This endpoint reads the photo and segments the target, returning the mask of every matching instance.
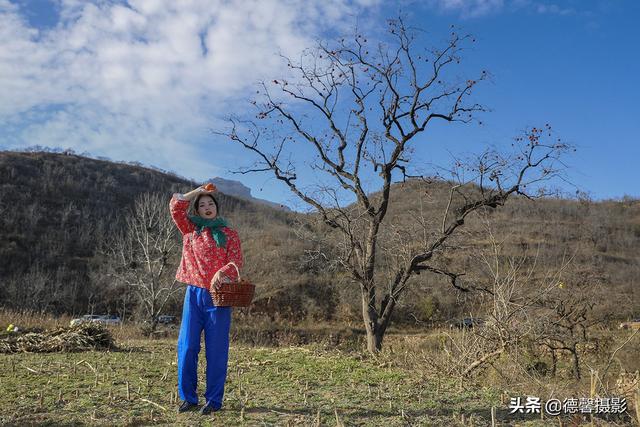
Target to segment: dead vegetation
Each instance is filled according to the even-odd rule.
[[[71,327],[63,327],[50,331],[34,329],[19,330],[15,332],[4,332],[0,337],[0,353],[26,353],[76,352],[98,350],[108,350],[116,348],[115,342],[110,332],[101,325],[94,323],[84,323]]]

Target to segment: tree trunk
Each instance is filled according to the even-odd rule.
[[[579,363],[579,358],[576,343],[573,343],[570,349],[571,355],[572,353],[573,365],[574,374],[577,380],[581,379],[581,375]]]
[[[376,322],[372,323],[365,320],[365,326],[367,338],[367,350],[371,353],[376,353],[382,350],[382,344],[384,336],[384,333]]]
[[[381,351],[386,325],[380,324],[378,312],[375,309],[375,293],[366,289],[362,288],[362,297],[363,319],[365,327],[367,340],[367,350],[372,353],[376,353]]]

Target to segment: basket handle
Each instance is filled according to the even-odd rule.
[[[235,262],[232,261],[227,264],[228,265],[230,264],[234,266],[236,270],[238,275],[237,276],[237,280],[240,281],[241,277],[239,268],[238,267],[235,263]]]

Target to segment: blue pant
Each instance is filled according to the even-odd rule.
[[[189,285],[186,289],[183,308],[182,321],[177,345],[178,359],[178,391],[181,399],[196,404],[198,403],[197,386],[197,370],[201,336],[203,329],[205,338],[206,374],[206,389],[204,395],[206,402],[211,402],[213,407],[220,408],[222,403],[227,370],[229,343],[229,334],[232,307],[214,307],[210,295],[207,289]]]

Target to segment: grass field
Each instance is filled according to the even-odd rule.
[[[114,329],[120,351],[38,354],[34,353],[0,354],[0,382],[2,393],[0,420],[1,425],[169,425],[329,425],[397,426],[418,425],[453,426],[491,426],[492,408],[497,425],[571,425],[590,425],[590,418],[541,418],[540,414],[510,415],[508,408],[509,397],[522,395],[521,389],[508,390],[497,382],[488,381],[483,385],[482,380],[465,384],[433,374],[427,367],[421,369],[419,361],[399,345],[407,339],[390,337],[387,350],[377,357],[360,351],[340,350],[323,345],[313,344],[301,346],[261,347],[234,342],[231,347],[227,385],[223,410],[205,418],[196,412],[177,414],[175,336],[159,339],[126,338],[126,334]],[[629,415],[606,420],[594,419],[592,425],[633,425]],[[204,378],[204,352],[200,353],[199,378]]]
[[[462,393],[448,391],[446,385],[433,384],[418,375],[368,360],[301,347],[272,349],[232,346],[231,351],[224,409],[209,419],[216,425],[263,425],[333,425],[340,423],[347,425],[397,425],[434,423],[444,425],[462,423],[463,418],[486,422],[492,405],[500,405],[499,392],[485,389]],[[3,390],[0,421],[5,424],[91,424],[102,425],[191,424],[205,421],[198,413],[176,414],[176,385],[175,344],[173,340],[129,342],[129,351],[61,354],[17,354],[0,356],[0,378]],[[203,378],[204,363],[201,359],[199,378]]]

